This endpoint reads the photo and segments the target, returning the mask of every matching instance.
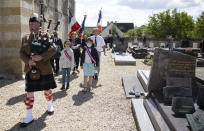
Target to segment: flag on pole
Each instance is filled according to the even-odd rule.
[[[98,31],[99,32],[101,33],[102,31],[102,10],[100,10],[98,19],[97,23]]]
[[[79,30],[81,26],[79,24],[76,20],[75,15],[74,17],[69,9],[69,20],[68,20],[71,30],[69,33],[69,37],[70,37],[72,32],[75,32]]]
[[[81,26],[79,33],[81,39],[84,33],[85,27],[85,23],[87,15],[84,15],[84,17],[83,21],[81,25]]]

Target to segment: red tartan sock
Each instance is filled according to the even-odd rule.
[[[44,92],[45,97],[47,101],[49,101],[53,99],[53,95],[51,90],[50,89],[49,93]]]
[[[24,102],[26,106],[27,110],[32,109],[33,108],[34,100],[34,96],[32,97],[26,97],[24,100]]]

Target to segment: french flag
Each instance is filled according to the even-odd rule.
[[[75,15],[74,17],[69,9],[69,20],[68,20],[71,30],[69,34],[69,36],[70,36],[72,32],[75,32],[79,30],[81,26],[80,25],[76,20]]]
[[[82,38],[85,28],[85,23],[87,15],[84,15],[84,18],[79,32],[80,36],[80,38]]]
[[[102,11],[100,10],[98,20],[97,22],[98,32],[100,32],[101,34],[102,30]]]

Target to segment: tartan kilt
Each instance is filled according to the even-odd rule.
[[[46,90],[53,89],[57,87],[53,74],[45,75],[41,75],[39,80],[34,80],[30,79],[28,72],[25,77],[25,88],[26,86],[25,91],[28,92],[41,91]]]

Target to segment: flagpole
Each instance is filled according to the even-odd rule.
[[[84,18],[82,22],[81,29],[81,37],[83,37],[85,28],[85,24],[86,18],[87,16],[85,11],[85,13]]]

